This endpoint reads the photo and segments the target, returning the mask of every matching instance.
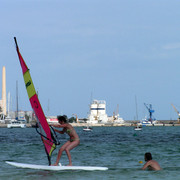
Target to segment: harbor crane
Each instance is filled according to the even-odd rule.
[[[177,120],[179,124],[180,121],[180,113],[179,112],[173,104],[171,104],[178,115],[178,119]]]
[[[147,120],[151,121],[151,124],[153,120],[156,120],[152,118],[153,116],[151,115],[155,112],[152,108],[152,106],[153,105],[149,104],[144,103],[145,107],[148,109],[149,115],[149,119]]]
[[[80,123],[79,122],[77,114],[71,114],[74,115],[76,118],[76,123]]]
[[[118,119],[119,115],[119,104],[118,104],[116,109],[117,110],[113,112],[113,121]]]

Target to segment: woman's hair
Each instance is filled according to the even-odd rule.
[[[150,152],[146,152],[148,153],[145,153],[145,160],[147,161],[152,160],[152,156]]]
[[[67,123],[67,120],[65,116],[57,116],[58,122],[63,121],[65,123]]]

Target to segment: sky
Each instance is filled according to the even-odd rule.
[[[149,114],[144,104],[151,104],[155,111],[153,114],[157,120],[164,120],[177,119],[178,117],[171,104],[172,102],[179,111],[180,109],[180,72],[179,68],[180,62],[180,13],[179,9],[180,5],[180,0],[145,0],[74,0],[1,0],[0,11],[1,28],[0,29],[0,71],[2,71],[2,67],[6,66],[6,91],[11,93],[12,101],[11,108],[15,110],[16,82],[18,80],[19,109],[27,111],[31,109],[24,83],[21,69],[15,47],[14,38],[16,36],[20,51],[30,71],[35,87],[38,92],[40,101],[46,115],[54,115],[65,114],[70,117],[77,113],[78,118],[87,118],[89,111],[89,106],[93,99],[102,100],[106,100],[106,113],[111,117],[118,107],[119,115],[125,120],[142,119]]]

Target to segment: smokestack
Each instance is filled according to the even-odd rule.
[[[3,66],[2,73],[2,106],[3,114],[6,115],[6,73],[5,66]]]

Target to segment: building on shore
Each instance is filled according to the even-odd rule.
[[[108,123],[108,117],[106,113],[106,102],[103,100],[93,100],[93,101],[90,106],[90,114],[89,112],[87,123],[93,124],[102,123]]]
[[[124,125],[125,123],[124,119],[122,117],[121,118],[119,114],[115,114],[117,115],[114,115],[110,117],[108,117],[110,122],[112,122],[114,124],[120,124]]]
[[[106,113],[106,101],[104,100],[93,100],[90,106],[90,112],[87,119],[87,123],[92,124],[122,124],[122,125],[126,122],[119,116],[118,109],[114,115],[112,116],[107,117],[109,116]]]

